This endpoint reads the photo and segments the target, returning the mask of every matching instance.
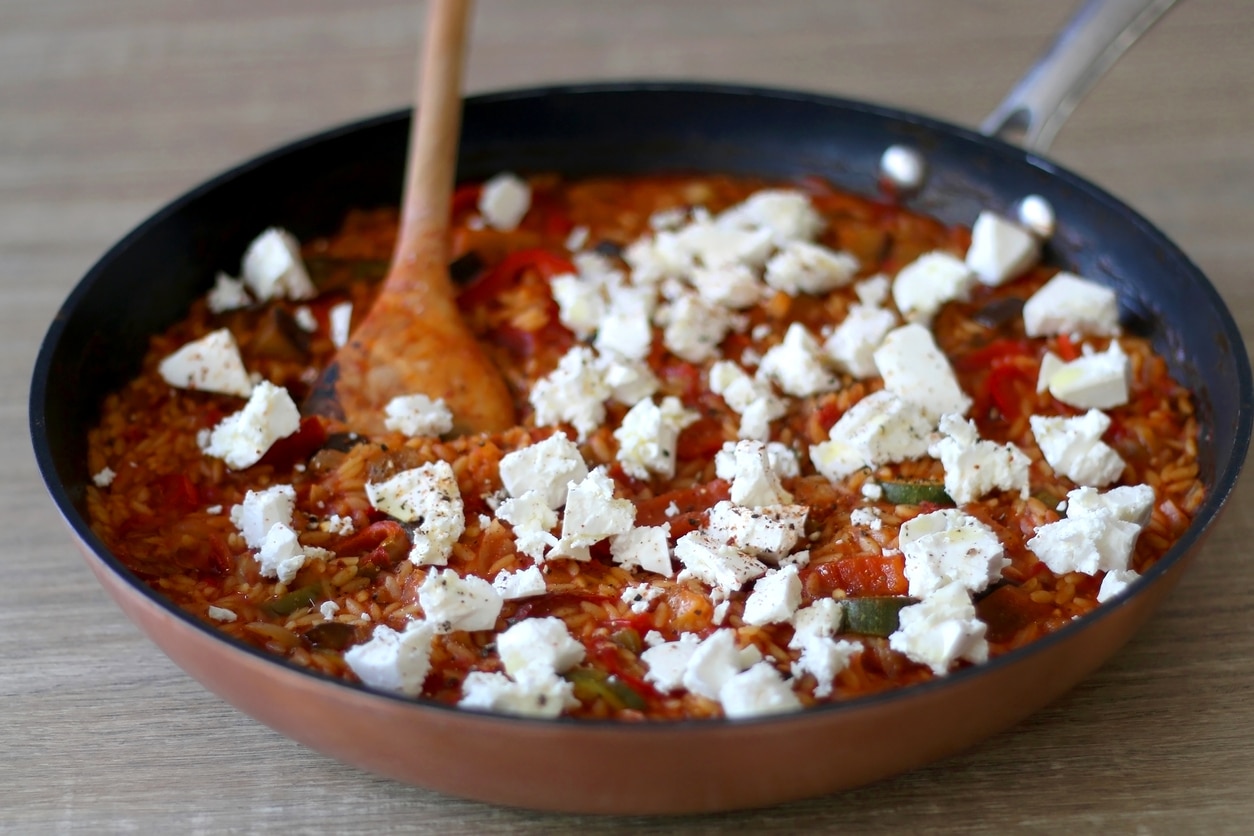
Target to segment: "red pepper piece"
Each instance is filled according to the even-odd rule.
[[[801,573],[804,587],[815,597],[826,597],[839,588],[851,596],[863,597],[874,596],[900,596],[908,593],[909,584],[904,572],[904,556],[886,556],[860,555],[831,561],[806,568]]]
[[[465,311],[485,304],[516,284],[526,270],[534,270],[546,281],[559,274],[576,272],[574,265],[567,259],[542,249],[528,249],[511,253],[476,281],[466,286],[458,296],[458,305]]]

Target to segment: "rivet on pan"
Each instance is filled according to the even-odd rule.
[[[887,184],[899,191],[908,192],[918,190],[924,183],[927,173],[927,165],[925,159],[916,149],[902,145],[892,145],[885,150],[880,161],[880,176]]]
[[[1054,210],[1049,201],[1038,195],[1028,195],[1019,201],[1018,208],[1018,218],[1020,223],[1042,239],[1049,239],[1053,234],[1056,227],[1056,218]]]

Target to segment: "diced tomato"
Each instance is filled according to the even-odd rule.
[[[1080,357],[1081,353],[1079,349],[1073,342],[1067,334],[1063,333],[1058,335],[1057,342],[1058,353],[1061,359],[1066,362],[1070,362]]]
[[[272,466],[280,470],[288,469],[297,463],[306,461],[327,442],[327,429],[319,416],[307,416],[302,419],[296,432],[275,442],[260,460],[261,464]]]
[[[567,259],[539,248],[534,248],[511,253],[477,280],[465,287],[458,296],[458,304],[464,310],[480,306],[490,301],[518,282],[526,270],[533,270],[546,280],[564,273],[575,273],[575,266]]]
[[[402,525],[394,520],[384,520],[372,524],[363,530],[341,542],[336,550],[341,555],[362,555],[362,563],[382,567],[395,565],[407,556],[411,545],[408,534]]]
[[[1035,357],[1035,349],[1027,340],[1005,339],[999,339],[991,342],[979,349],[961,355],[954,360],[954,368],[959,371],[976,371],[990,367],[996,362],[1016,357]]]
[[[701,418],[682,430],[679,436],[676,456],[681,460],[691,460],[711,457],[721,449],[725,441],[722,423],[715,418]]]
[[[677,393],[685,405],[694,405],[702,391],[700,367],[690,362],[674,359],[662,364],[657,371],[662,380],[669,383],[668,389]]]
[[[453,194],[451,204],[451,217],[456,218],[460,215],[466,214],[476,209],[481,191],[481,184],[475,183],[467,183],[457,186]]]
[[[904,572],[904,557],[900,555],[890,556],[859,555],[830,561],[809,567],[802,571],[802,579],[806,589],[816,596],[827,595],[838,589],[857,597],[906,595],[909,589],[909,584]]]
[[[989,398],[1004,418],[1012,420],[1020,416],[1025,399],[1030,398],[1035,391],[1038,369],[1035,360],[1019,357],[1010,357],[994,361],[986,380],[985,386]]]
[[[716,503],[729,497],[730,485],[726,480],[716,479],[704,485],[669,492],[637,503],[636,525],[641,526],[655,526],[669,522],[671,539],[673,540],[703,525],[705,512]],[[670,515],[666,512],[673,505],[678,509],[678,514]]]
[[[156,485],[161,507],[175,516],[182,516],[200,507],[200,497],[197,487],[186,474],[181,473],[165,474],[158,478]]]

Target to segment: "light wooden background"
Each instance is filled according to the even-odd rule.
[[[806,831],[1248,832],[1254,817],[1254,562],[1254,495],[1248,478],[1198,563],[1150,625],[1102,671],[1035,718],[957,758],[859,791],[748,814],[677,820],[620,820],[562,817],[493,808],[390,783],[305,750],[222,704],[164,658],[104,596],[70,546],[36,473],[26,431],[26,392],[36,347],[60,300],[104,249],[165,202],[234,162],[316,129],[406,104],[421,14],[417,0],[4,0],[0,7],[0,498],[0,831],[44,833],[161,832],[369,832],[407,829],[459,833]],[[659,77],[731,80],[825,91],[913,108],[968,124],[976,124],[1047,41],[1072,4],[992,0],[843,2],[482,0],[468,82],[473,91],[574,79]],[[1130,201],[1181,245],[1216,282],[1248,336],[1254,330],[1254,5],[1246,0],[1185,0],[1135,48],[1081,107],[1054,147],[1054,157]]]

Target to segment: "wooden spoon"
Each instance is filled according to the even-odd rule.
[[[411,130],[399,234],[388,273],[375,303],[327,368],[304,406],[307,412],[343,419],[350,429],[368,436],[384,432],[384,407],[396,396],[422,393],[433,399],[442,398],[453,414],[455,434],[500,431],[515,424],[513,401],[505,382],[461,318],[447,266],[449,218],[461,119],[461,80],[471,0],[430,0],[418,84],[418,101]]]

